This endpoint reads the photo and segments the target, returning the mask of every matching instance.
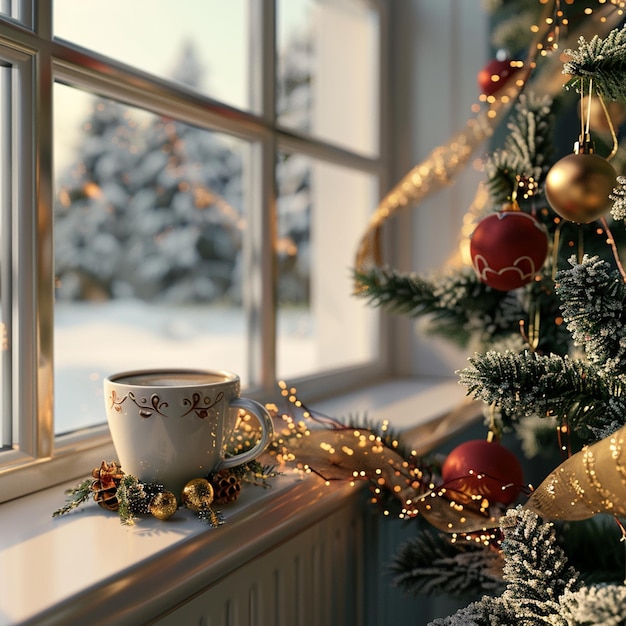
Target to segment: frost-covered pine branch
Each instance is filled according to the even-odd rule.
[[[617,186],[610,195],[610,199],[614,202],[610,212],[614,220],[618,221],[622,221],[626,220],[626,177],[622,176],[617,176]]]
[[[626,286],[618,271],[612,271],[608,263],[596,256],[590,257],[585,255],[579,264],[573,256],[570,260],[571,268],[557,273],[556,280],[556,291],[562,301],[563,317],[572,335],[575,345],[583,346],[589,362],[598,365],[608,374],[613,373],[622,374],[626,372]]]
[[[624,78],[626,71],[626,28],[613,29],[603,40],[596,35],[588,43],[583,37],[579,38],[579,48],[575,50],[565,50],[565,54],[570,55],[571,59],[564,64],[562,72],[573,77],[568,83],[568,87],[576,89],[579,93],[585,89],[589,79],[593,79],[593,85],[597,93],[607,100],[621,100],[626,99],[626,82]]]
[[[403,545],[389,568],[394,573],[393,584],[410,594],[436,595],[442,593],[453,594],[459,597],[477,597],[483,594],[499,594],[504,588],[502,573],[503,562],[501,554],[497,551],[472,542],[452,542],[450,536],[432,529],[422,528],[416,536]]]
[[[548,523],[543,523],[537,515],[529,510],[518,508],[507,511],[503,524],[505,536],[502,547],[505,556],[504,577],[508,584],[502,596],[502,602],[510,606],[512,611],[520,615],[518,624],[550,623],[549,617],[558,612],[559,599],[566,591],[574,591],[580,587],[578,572],[568,564],[567,557],[557,543],[553,525]],[[538,621],[525,621],[521,616],[526,613]]]
[[[580,587],[577,571],[569,566],[562,550],[558,545],[552,525],[544,523],[532,512],[518,507],[509,510],[502,520],[501,525],[504,535],[502,546],[505,561],[504,576],[507,586],[501,597],[486,596],[451,616],[433,621],[430,626],[458,626],[472,624],[479,626],[513,625],[520,626],[569,626],[561,612],[560,600],[566,594],[577,591]]]
[[[468,393],[490,405],[494,403],[501,408],[509,418],[547,415],[568,418],[570,426],[584,440],[595,440],[599,433],[613,431],[626,420],[626,379],[621,376],[603,376],[600,368],[596,365],[579,360],[555,355],[541,355],[535,352],[525,351],[521,353],[488,351],[484,354],[477,354],[470,358],[471,366],[459,371],[460,382],[468,388]]]
[[[561,599],[561,612],[567,626],[626,626],[626,586],[602,584],[588,587],[583,587],[574,592],[566,592]]]
[[[552,153],[551,141],[553,120],[552,99],[548,97],[538,97],[531,94],[521,94],[516,105],[514,114],[507,125],[509,132],[506,137],[503,149],[495,152],[486,160],[485,169],[487,176],[487,183],[492,199],[499,205],[507,201],[518,184],[517,176],[534,179],[537,183],[541,182],[548,168],[548,160]]]
[[[451,270],[444,275],[429,279],[416,274],[402,274],[391,268],[376,268],[354,274],[358,288],[357,295],[368,300],[371,305],[380,307],[392,313],[406,315],[412,318],[430,316],[429,332],[452,338],[462,347],[467,347],[471,339],[477,345],[488,345],[495,336],[508,335],[516,332],[519,319],[525,317],[524,310],[515,294],[494,290],[480,281],[471,267],[466,266],[456,270]]]

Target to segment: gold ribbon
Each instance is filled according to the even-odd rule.
[[[463,130],[452,137],[447,144],[435,148],[424,161],[415,166],[383,197],[372,216],[358,245],[355,260],[356,272],[362,272],[373,266],[382,266],[381,239],[381,229],[388,219],[403,209],[414,205],[451,182],[467,165],[474,151],[489,137],[527,83],[531,71],[535,68],[537,55],[543,48],[542,42],[548,41],[553,27],[548,18],[554,13],[554,5],[547,3],[536,35],[530,46],[524,67],[515,78],[514,85],[504,89],[501,96],[474,117],[469,119]],[[621,17],[615,6],[606,6],[595,11],[596,20],[586,20],[582,28],[568,36],[563,46],[571,46],[581,36],[606,33],[618,23]],[[533,84],[537,92],[553,95],[562,90],[564,80],[558,79],[562,72],[562,61],[556,52],[548,60],[547,67]]]
[[[590,446],[585,447],[565,461],[549,474],[541,484],[531,495],[525,506],[545,519],[582,520],[599,513],[607,513],[619,516],[626,515],[626,459],[623,454],[626,435],[626,425],[612,435]]]

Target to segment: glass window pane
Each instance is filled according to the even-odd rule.
[[[181,83],[211,97],[241,108],[249,108],[248,24],[248,0],[159,0],[157,4],[152,0],[109,0],[105,3],[76,0],[54,0],[54,35],[118,60],[159,77]]]
[[[208,367],[234,370],[246,384],[247,345],[242,302],[243,229],[245,217],[242,179],[248,144],[220,133],[210,132],[57,84],[55,88],[55,265],[56,287],[55,320],[55,399],[56,433],[61,433],[103,421],[102,377],[113,372],[149,367]]]
[[[352,295],[353,285],[351,272],[359,239],[364,232],[374,205],[376,187],[372,177],[364,173],[340,167],[296,154],[280,154],[277,172],[278,188],[278,249],[277,370],[280,378],[314,374],[330,369],[365,364],[376,357],[378,347],[377,312]]]
[[[378,120],[379,17],[376,11],[360,0],[341,0],[334,2],[321,2],[317,0],[278,0],[277,18],[278,76],[277,115],[278,123],[297,130],[309,132],[319,138],[367,155],[376,155],[379,149],[377,132]]]

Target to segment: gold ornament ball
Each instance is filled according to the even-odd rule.
[[[150,513],[159,520],[166,520],[173,516],[178,507],[176,496],[171,492],[166,491],[155,494],[150,502],[149,507]]]
[[[207,479],[201,478],[196,478],[191,480],[183,487],[181,499],[184,505],[191,510],[197,512],[209,509],[214,499],[214,490],[212,485]]]
[[[554,211],[564,219],[577,223],[590,223],[609,211],[612,203],[609,196],[617,184],[617,175],[611,164],[604,158],[593,153],[573,153],[557,161],[549,171],[546,178],[545,187],[546,198]]]

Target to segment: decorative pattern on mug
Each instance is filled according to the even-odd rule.
[[[111,407],[117,412],[121,412],[123,403],[129,398],[139,410],[139,415],[145,419],[157,414],[167,418],[174,416],[170,415],[164,411],[170,406],[167,402],[161,400],[157,394],[153,394],[149,399],[145,397],[136,397],[132,391],[123,396],[118,396],[114,389],[109,396]],[[197,392],[192,394],[191,399],[185,397],[180,404],[187,410],[176,416],[180,418],[188,415],[193,412],[199,419],[206,419],[209,415],[209,410],[222,401],[225,393],[219,392],[213,400],[208,396],[202,396]]]

